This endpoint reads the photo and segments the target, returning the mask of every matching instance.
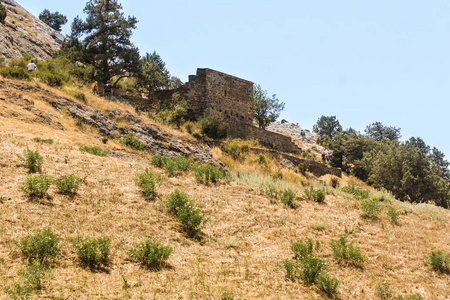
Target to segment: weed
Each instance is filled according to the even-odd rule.
[[[361,217],[371,219],[378,219],[381,211],[381,207],[379,201],[375,199],[365,199],[361,201],[361,211],[362,209]]]
[[[413,294],[411,295],[407,295],[405,296],[399,295],[396,300],[423,300],[425,299],[422,295],[418,294]]]
[[[349,194],[353,195],[355,199],[365,199],[369,198],[369,192],[366,190],[360,188],[353,185],[348,185],[344,187],[340,190],[342,191]]]
[[[192,134],[193,137],[199,140],[203,138],[203,136],[200,132],[196,131],[195,130]]]
[[[53,181],[52,177],[47,175],[29,175],[25,180],[20,186],[20,189],[26,194],[30,197],[32,197],[43,198],[46,194]]]
[[[228,143],[223,143],[220,147],[220,148],[223,152],[228,154],[235,160],[236,160],[240,161],[244,159],[246,154],[248,154],[250,150],[248,143],[244,143],[239,139],[235,139]]]
[[[147,239],[146,241],[134,245],[129,251],[129,256],[132,260],[137,261],[149,269],[154,270],[158,270],[162,267],[165,262],[169,257],[172,251],[172,247],[168,246],[161,245],[157,240]]]
[[[109,238],[105,237],[100,237],[96,239],[85,238],[78,236],[73,242],[73,247],[82,265],[91,268],[89,269],[94,269],[106,264],[107,264],[110,253],[110,246],[111,242]]]
[[[220,170],[215,166],[208,164],[203,164],[195,167],[194,170],[195,176],[197,180],[201,183],[205,185],[208,185],[212,183],[216,183],[221,179],[225,180],[229,180],[229,176],[225,172]]]
[[[60,251],[58,247],[58,243],[60,242],[60,238],[55,234],[47,226],[41,230],[37,230],[21,239],[20,243],[16,243],[20,249],[23,255],[29,260],[37,259],[41,261],[49,259],[54,259],[59,255]]]
[[[325,194],[324,190],[321,189],[315,190],[312,186],[308,189],[306,189],[304,190],[306,198],[314,201],[320,203],[324,203],[326,195]]]
[[[293,281],[298,277],[299,270],[299,266],[297,261],[294,261],[290,259],[286,259],[281,262],[281,267],[283,267],[286,272],[286,278],[287,278]]]
[[[300,264],[302,268],[302,271],[300,277],[305,283],[310,284],[316,283],[318,276],[326,269],[326,265],[325,261],[321,258],[317,256],[311,255],[310,255],[300,259]]]
[[[220,300],[234,300],[234,298],[233,294],[226,292],[225,292],[221,295]]]
[[[399,217],[400,213],[393,207],[389,207],[387,214],[387,216],[393,223],[397,224],[398,222]]]
[[[253,160],[257,163],[262,166],[266,168],[268,167],[268,161],[265,155],[264,154],[260,154]]]
[[[156,194],[156,189],[159,185],[161,181],[161,177],[159,175],[155,175],[151,170],[147,169],[146,169],[144,173],[141,173],[136,176],[135,180],[135,184],[141,189],[141,193],[146,197],[150,199],[154,199],[156,197],[157,193]]]
[[[170,158],[159,155],[156,155],[152,157],[151,164],[157,167],[162,168],[167,172],[169,176],[173,176],[178,172],[182,172],[191,170],[193,166],[192,161],[184,157],[178,156],[174,158]]]
[[[28,148],[24,150],[24,156],[17,155],[17,156],[21,161],[25,162],[26,166],[29,170],[29,173],[33,173],[40,172],[42,167],[43,161],[43,157],[39,154],[38,150],[33,151]]]
[[[179,208],[185,206],[190,200],[187,194],[176,189],[176,190],[171,193],[167,198],[166,202],[162,205],[167,209],[168,213],[169,213],[175,216],[178,214]]]
[[[314,248],[317,253],[320,249],[320,242],[318,241],[314,242],[312,239],[309,238],[304,242],[300,240],[296,242],[291,242],[291,249],[294,253],[296,259],[300,259],[305,258],[313,254]]]
[[[441,250],[439,250],[435,252],[434,249],[433,249],[430,255],[424,257],[427,259],[427,263],[432,267],[432,269],[440,273],[450,273],[450,256],[445,255]]]
[[[13,288],[7,287],[5,290],[6,294],[13,299],[29,299],[34,290],[35,292],[44,288],[44,284],[48,276],[50,271],[50,267],[44,264],[38,260],[33,260],[26,268],[18,271],[18,275],[23,279],[23,284],[18,283],[14,283]]]
[[[339,280],[335,278],[331,278],[328,274],[324,273],[321,273],[317,278],[316,283],[318,288],[330,297],[332,297],[336,294],[338,286],[339,286],[340,282]]]
[[[339,241],[335,240],[331,240],[331,246],[333,253],[335,257],[338,261],[344,261],[347,263],[358,267],[362,267],[367,260],[361,253],[360,247],[353,246],[353,242],[347,245],[347,240],[345,235],[341,235]]]
[[[299,173],[303,175],[304,176],[306,176],[306,174],[308,170],[308,164],[306,162],[302,162],[298,164],[297,168]]]
[[[54,140],[50,138],[48,139],[43,139],[39,137],[35,137],[37,138],[33,138],[33,142],[34,141],[38,143],[40,143],[53,144],[54,142]]]
[[[280,196],[280,199],[282,203],[286,206],[296,209],[298,206],[294,201],[296,198],[295,194],[290,188],[286,188]]]
[[[327,223],[318,223],[311,226],[314,230],[320,231],[323,231],[329,227],[329,224]]]
[[[335,189],[339,187],[339,182],[338,178],[334,177],[332,178],[331,178],[330,182],[330,186]]]
[[[68,195],[72,195],[76,194],[76,193],[79,188],[80,183],[81,179],[76,176],[72,174],[67,176],[64,175],[59,178],[55,180],[55,184],[61,194]]]
[[[83,103],[87,104],[87,100],[86,95],[82,92],[75,92],[71,94],[73,95],[71,96],[73,96],[77,99],[82,101]]]
[[[389,283],[384,283],[381,285],[376,286],[376,292],[379,299],[384,300],[394,299],[394,294],[391,289]]]
[[[85,152],[98,156],[106,157],[107,155],[107,154],[106,150],[104,150],[96,146],[95,147],[81,146],[79,149],[80,151]]]
[[[140,140],[137,136],[132,133],[128,133],[122,140],[122,143],[127,146],[131,147],[132,149],[139,150],[144,150],[146,146]]]

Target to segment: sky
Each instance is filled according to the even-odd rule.
[[[331,0],[314,1],[308,0],[174,0],[156,1],[120,0],[125,16],[135,16],[139,22],[131,40],[142,55],[156,51],[162,58],[171,74],[186,82],[190,74],[195,74],[197,68],[210,68],[254,82],[286,104],[280,118],[310,130],[321,116],[336,116],[343,128],[352,128],[363,133],[366,126],[378,121],[384,125],[401,128],[402,140],[420,136],[430,147],[437,147],[450,161],[450,139],[446,132],[448,125],[450,77],[450,1],[388,0],[369,1]],[[77,15],[84,19],[83,10],[87,1],[15,0],[23,7],[36,16],[45,9],[65,15],[69,21],[63,28],[63,33],[70,34],[70,24]]]

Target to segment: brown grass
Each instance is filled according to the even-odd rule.
[[[161,170],[151,167],[148,156],[131,153],[118,157],[100,157],[78,151],[78,144],[113,149],[118,146],[110,141],[106,146],[94,137],[90,128],[80,129],[66,114],[55,111],[37,95],[21,91],[14,91],[23,97],[33,99],[35,108],[55,114],[66,129],[62,131],[52,126],[36,123],[32,113],[8,99],[0,101],[0,195],[3,200],[0,206],[0,299],[7,299],[2,290],[20,279],[16,272],[26,264],[12,240],[18,240],[34,230],[48,226],[61,237],[62,254],[52,271],[50,279],[45,288],[35,299],[218,299],[225,292],[248,299],[323,299],[317,288],[286,280],[284,271],[276,266],[281,260],[292,257],[290,242],[310,237],[323,243],[321,253],[327,261],[329,273],[340,280],[339,295],[341,299],[376,299],[375,286],[388,281],[396,293],[408,294],[419,293],[427,299],[449,299],[449,276],[435,273],[426,265],[424,258],[434,247],[450,254],[449,211],[393,201],[393,205],[403,208],[398,225],[392,224],[386,217],[386,207],[378,221],[366,221],[360,217],[357,202],[338,193],[327,196],[325,205],[303,200],[298,210],[285,208],[279,203],[274,205],[255,188],[250,188],[236,181],[221,185],[206,187],[197,183],[191,174],[169,178]],[[57,193],[54,186],[49,191],[50,198],[39,201],[29,199],[17,188],[27,175],[27,171],[17,157],[27,147],[38,150],[44,158],[43,172],[56,177],[73,173],[84,180],[76,196],[71,198]],[[200,241],[187,238],[176,221],[160,208],[160,202],[176,188],[186,192],[207,215],[210,220],[202,231]],[[121,245],[106,272],[92,272],[79,267],[69,241],[79,234],[94,237],[105,235],[110,237],[114,246]],[[152,272],[129,260],[126,253],[133,244],[151,237],[173,247],[173,252],[168,261],[169,266],[157,272]],[[336,263],[329,246],[330,241],[345,233],[346,228],[352,232],[348,238],[361,248],[369,263],[361,270]],[[165,178],[158,190],[157,200],[150,202],[145,201],[134,184],[135,175],[148,167]],[[245,163],[235,163],[234,167],[240,166],[242,172],[271,175],[278,167],[275,160],[270,162],[271,172],[254,164],[250,154]],[[101,111],[114,108],[114,103],[102,103],[103,99],[88,96],[88,102]],[[55,145],[39,144],[32,141],[34,137],[55,139]],[[299,183],[289,179],[286,183],[302,189],[307,179],[299,177]],[[12,91],[0,89],[0,97],[11,97]],[[287,177],[301,176],[283,169]],[[222,157],[218,150],[214,149],[215,155]]]

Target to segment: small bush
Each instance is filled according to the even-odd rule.
[[[300,264],[302,269],[300,277],[305,283],[310,284],[316,283],[319,275],[326,269],[326,265],[325,261],[321,258],[313,255],[310,255],[300,260]]]
[[[165,262],[169,257],[172,251],[172,247],[162,245],[156,240],[147,239],[146,241],[134,245],[132,249],[129,250],[129,256],[131,260],[137,261],[149,269],[154,270],[158,270],[162,267]]]
[[[7,287],[5,290],[6,294],[13,299],[29,299],[34,291],[40,290],[44,288],[45,281],[47,280],[50,271],[50,267],[44,264],[38,260],[34,260],[24,269],[19,269],[18,274],[23,280],[23,284],[15,282],[13,288]]]
[[[239,139],[235,139],[227,143],[223,143],[220,147],[221,150],[225,153],[229,155],[235,160],[236,160],[240,161],[244,159],[246,154],[248,154],[250,150],[248,143],[244,143]]]
[[[389,283],[384,283],[381,285],[376,286],[376,292],[379,299],[384,300],[394,299],[394,294],[391,289]]]
[[[9,67],[1,68],[0,71],[0,75],[4,76],[2,77],[14,78],[22,80],[28,80],[30,79],[30,75],[29,74],[25,69],[16,66],[14,67]]]
[[[362,209],[361,217],[371,219],[378,219],[381,211],[381,206],[378,200],[372,199],[363,199],[361,203],[361,211]]]
[[[393,207],[389,207],[387,214],[387,216],[393,223],[397,224],[398,222],[399,217],[400,213]]]
[[[369,198],[369,192],[366,190],[360,188],[353,185],[348,185],[340,189],[344,192],[353,195],[355,199],[365,199]]]
[[[194,131],[192,134],[193,137],[199,140],[202,139],[203,135],[199,132],[198,131]]]
[[[39,154],[38,150],[33,151],[28,148],[24,150],[24,156],[17,155],[17,156],[21,161],[25,162],[26,166],[29,170],[29,173],[33,173],[40,172],[42,167],[43,161],[43,157]]]
[[[32,140],[39,143],[53,144],[54,143],[53,139],[49,138],[50,139],[43,139],[41,138],[37,137]]]
[[[131,147],[132,149],[139,150],[143,150],[145,149],[145,145],[141,142],[139,138],[132,133],[128,133],[122,140],[122,143],[127,146]]]
[[[326,196],[324,191],[321,189],[315,190],[312,186],[308,189],[305,189],[304,191],[307,199],[309,199],[319,203],[324,203],[325,199]]]
[[[429,256],[426,256],[427,262],[432,268],[434,270],[441,273],[450,273],[450,256],[445,255],[441,250],[435,251],[434,250],[433,252],[434,248]]]
[[[323,273],[318,276],[316,281],[317,287],[327,295],[330,297],[332,297],[336,294],[338,286],[340,285],[340,281],[339,280],[335,278],[331,278],[328,274],[324,273]]]
[[[64,82],[63,79],[63,78],[60,74],[52,73],[48,71],[46,71],[40,70],[40,71],[36,73],[36,76],[42,80],[42,81],[51,86],[62,86]]]
[[[194,169],[196,179],[201,183],[205,185],[208,185],[212,183],[216,183],[220,180],[228,180],[229,178],[225,172],[224,171],[220,171],[217,167],[209,164],[201,164],[203,165],[196,166]]]
[[[257,157],[253,160],[260,165],[267,168],[268,166],[268,161],[265,155],[263,154],[259,154],[258,157]]]
[[[27,176],[26,180],[20,185],[20,189],[26,194],[30,197],[32,197],[43,198],[46,194],[53,181],[52,177],[47,175],[29,175],[31,176]]]
[[[72,174],[71,175],[65,176],[65,175],[55,180],[55,184],[61,194],[68,195],[72,195],[76,194],[76,193],[79,188],[80,183],[81,179]]]
[[[290,259],[286,259],[281,262],[281,266],[283,267],[286,272],[286,278],[287,278],[293,281],[298,277],[299,270],[299,266],[297,261],[294,261]]]
[[[170,158],[159,155],[156,155],[152,157],[151,164],[157,167],[162,168],[167,172],[169,176],[173,176],[178,172],[182,172],[191,170],[193,166],[192,161],[184,157],[178,156],[174,158]]]
[[[106,150],[104,150],[96,146],[95,147],[81,146],[79,149],[80,151],[85,152],[98,156],[106,157],[107,155],[107,154]]]
[[[296,259],[300,259],[305,258],[313,254],[314,248],[317,253],[320,249],[320,242],[318,241],[314,242],[312,239],[309,238],[304,242],[300,240],[296,242],[291,242],[291,249],[294,253]]]
[[[221,295],[220,300],[234,300],[234,298],[233,294],[225,292]]]
[[[280,195],[280,199],[281,201],[284,205],[294,209],[295,209],[299,206],[293,201],[296,199],[296,196],[294,192],[289,188],[288,188],[283,191],[284,192]]]
[[[141,193],[146,197],[150,199],[154,199],[156,197],[157,193],[156,194],[156,189],[159,185],[161,181],[161,179],[159,175],[155,175],[151,170],[147,169],[146,169],[144,173],[141,173],[136,176],[135,180],[135,184],[141,189]]]
[[[412,295],[407,295],[405,296],[399,295],[396,300],[423,300],[425,299],[422,295],[418,294],[414,294]]]
[[[59,255],[60,251],[58,245],[60,241],[59,237],[52,232],[49,228],[46,227],[41,230],[37,230],[21,239],[20,243],[16,243],[24,256],[29,260],[38,259],[36,260],[42,261],[48,259],[54,259]]]
[[[177,216],[179,209],[187,204],[190,200],[187,194],[177,189],[168,195],[166,202],[163,205],[171,215]]]
[[[204,116],[199,119],[198,123],[201,129],[202,129],[202,133],[211,138],[216,139],[220,139],[226,137],[227,126],[227,122],[225,118],[222,113],[216,110],[212,109],[212,110],[208,111]]]
[[[338,178],[334,177],[333,178],[332,177],[330,181],[330,185],[332,188],[336,188],[335,189],[339,187],[339,182]]]
[[[347,240],[345,235],[341,235],[339,241],[335,240],[331,240],[331,246],[333,253],[335,257],[338,261],[343,261],[347,263],[358,267],[362,267],[367,260],[364,256],[362,256],[360,248],[356,246],[353,246],[353,242],[347,245]]]
[[[306,162],[302,162],[297,165],[298,172],[304,176],[306,176],[308,169],[308,164]]]
[[[109,238],[105,237],[100,237],[96,239],[85,238],[78,236],[73,242],[73,247],[82,265],[90,268],[94,269],[107,264],[109,258],[110,252],[110,246],[111,242]]]
[[[7,13],[6,9],[4,5],[0,3],[0,23],[4,25],[6,23],[5,21],[7,14]]]

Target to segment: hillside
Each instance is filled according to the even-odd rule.
[[[18,58],[22,58],[21,50],[36,58],[45,60],[50,57],[59,49],[64,37],[61,33],[53,29],[43,22],[31,14],[22,7],[14,0],[1,0],[1,3],[5,6],[7,11],[6,24],[4,25],[0,23],[0,53],[7,59]]]
[[[121,102],[107,102],[103,99],[73,88],[55,89],[36,82],[23,82],[0,78],[0,245],[0,299],[9,299],[4,290],[22,281],[19,270],[25,268],[27,262],[14,242],[36,230],[48,227],[61,238],[61,254],[56,260],[42,290],[33,293],[32,299],[219,299],[227,293],[237,299],[317,299],[328,298],[314,285],[307,285],[301,279],[290,280],[280,263],[293,255],[290,246],[291,242],[311,238],[322,243],[318,254],[326,260],[329,274],[341,282],[336,297],[340,299],[377,299],[376,287],[388,282],[395,295],[421,294],[424,299],[450,299],[449,276],[432,271],[424,257],[435,248],[450,254],[449,211],[427,204],[414,205],[397,201],[387,193],[371,191],[371,195],[384,198],[379,218],[369,219],[361,217],[362,202],[340,188],[329,187],[331,175],[317,178],[308,173],[304,176],[287,169],[281,169],[279,160],[270,159],[267,169],[254,162],[258,155],[249,152],[237,162],[218,148],[211,149],[198,143],[191,135],[158,124],[144,115],[136,115],[133,108]],[[43,157],[42,173],[57,177],[73,174],[82,179],[79,191],[73,196],[61,195],[53,185],[43,199],[29,198],[18,188],[28,175],[28,170],[19,158],[27,148],[38,151]],[[207,186],[199,183],[191,171],[173,176],[151,164],[152,155],[158,148],[177,156],[187,150],[193,160],[208,162],[224,162],[230,171],[232,180]],[[196,239],[186,236],[179,223],[162,208],[162,202],[176,189],[184,191],[207,216],[208,221]],[[71,242],[77,235],[95,237],[108,236],[116,253],[104,269],[91,271],[79,264]],[[134,244],[153,237],[174,250],[161,270],[152,271],[129,259],[127,253]],[[271,186],[290,188],[299,196],[304,196],[304,185],[322,189],[327,193],[323,204],[306,199],[296,201],[299,208],[293,209],[262,193]],[[359,248],[368,261],[360,268],[337,262],[329,244],[343,234]],[[147,201],[133,180],[147,168],[163,177],[155,200]],[[131,129],[145,144],[147,150],[137,151],[118,142]],[[79,151],[80,146],[99,147],[107,151],[108,156],[102,157]],[[146,141],[135,125],[154,130],[154,139]],[[355,179],[344,177],[338,180],[341,188],[350,183],[371,190]],[[389,206],[401,213],[397,225],[386,216]],[[86,93],[86,104],[70,95],[76,92]],[[55,140],[53,144],[38,142],[34,138]],[[97,124],[110,124],[110,131]]]

